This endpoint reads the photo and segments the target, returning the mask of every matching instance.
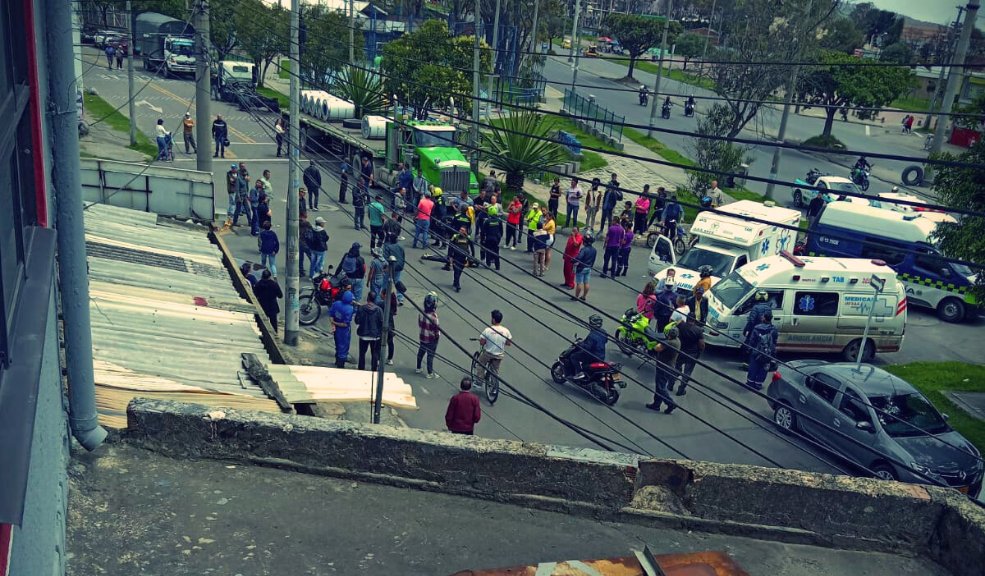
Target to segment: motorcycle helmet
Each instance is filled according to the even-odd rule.
[[[593,234],[589,233],[588,233],[584,235],[583,239],[583,243],[586,244],[590,245],[594,243],[595,239]]]
[[[768,293],[764,290],[758,290],[755,295],[755,300],[760,302],[764,302],[768,300]]]
[[[590,328],[595,329],[601,329],[603,325],[603,319],[599,314],[594,314],[589,317],[588,321]]]
[[[435,310],[437,305],[437,298],[434,292],[430,292],[425,296],[424,301],[424,310],[427,312],[431,312]]]
[[[699,274],[702,278],[711,276],[713,271],[711,265],[704,265],[698,268]]]
[[[893,186],[891,192],[894,193],[898,193],[899,191],[899,187],[897,186]]]

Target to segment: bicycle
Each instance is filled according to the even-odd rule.
[[[492,405],[495,403],[499,396],[500,383],[497,370],[493,365],[489,364],[485,371],[486,373],[485,379],[478,377],[479,369],[482,365],[479,360],[482,349],[481,348],[473,353],[470,371],[470,377],[472,378],[473,386],[477,386],[483,389],[488,401]],[[470,338],[469,341],[478,341],[478,338]]]
[[[675,252],[678,257],[682,256],[686,251],[697,243],[698,237],[690,235],[688,231],[682,227],[683,222],[676,226],[675,235],[671,239]],[[667,231],[660,223],[656,223],[647,230],[646,245],[651,250],[656,243],[658,237],[662,235],[667,236]]]

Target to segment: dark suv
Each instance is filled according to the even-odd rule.
[[[907,382],[877,367],[863,364],[857,372],[854,363],[831,363],[815,360],[790,362],[782,374],[778,372],[767,390],[770,406],[774,411],[774,423],[784,431],[805,434],[831,450],[835,454],[871,471],[881,479],[947,485],[975,497],[982,488],[983,468],[980,452],[966,439],[948,425],[947,420],[919,391]]]

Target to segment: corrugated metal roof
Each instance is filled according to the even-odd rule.
[[[92,205],[84,212],[89,268],[93,349],[100,414],[108,425],[120,424],[125,414],[125,406],[131,397],[165,394],[194,394],[197,402],[222,406],[246,404],[255,409],[278,411],[278,406],[242,373],[241,354],[248,351],[270,361],[260,338],[253,305],[239,296],[222,264],[220,251],[207,238],[207,230],[158,219],[156,214],[103,205]]]

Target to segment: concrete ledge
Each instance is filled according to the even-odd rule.
[[[926,555],[960,576],[980,576],[985,562],[985,511],[955,492],[938,488],[777,469],[689,461],[641,460],[634,455],[454,435],[441,432],[367,425],[288,415],[217,409],[200,405],[138,399],[129,404],[127,441],[177,457],[199,457],[241,461],[457,494],[603,518],[803,544]]]

